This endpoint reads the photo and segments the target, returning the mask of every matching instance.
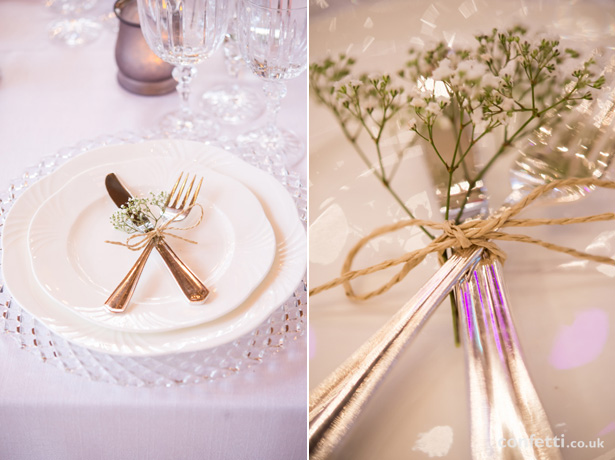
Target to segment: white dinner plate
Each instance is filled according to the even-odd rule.
[[[260,324],[294,292],[304,275],[306,266],[306,236],[292,197],[272,176],[222,150],[196,142],[172,140],[161,140],[132,144],[116,145],[90,151],[71,160],[56,171],[29,187],[15,203],[5,221],[2,243],[2,265],[5,282],[15,301],[52,331],[69,341],[87,348],[116,355],[133,356],[148,356],[207,349],[229,342],[247,333]],[[161,155],[167,156],[174,161],[189,161],[191,168],[207,168],[229,176],[244,184],[260,201],[264,211],[274,230],[277,248],[272,268],[263,281],[244,303],[226,315],[201,325],[167,332],[144,334],[121,332],[98,326],[82,318],[51,299],[38,284],[33,274],[29,260],[27,230],[34,214],[47,198],[57,191],[75,175],[92,168],[107,164],[114,168],[123,162],[135,159],[155,157]]]
[[[175,230],[176,235],[195,241],[197,245],[168,236],[167,241],[180,258],[198,275],[211,292],[203,305],[190,305],[164,266],[161,258],[154,252],[145,268],[133,297],[126,311],[122,313],[110,313],[103,304],[141,254],[118,245],[111,245],[109,241],[124,242],[129,235],[113,228],[109,217],[118,210],[108,195],[105,185],[106,175],[113,171],[126,185],[134,196],[147,196],[170,188],[190,162],[160,155],[120,163],[112,168],[108,165],[93,168],[75,177],[45,202],[32,219],[29,231],[29,246],[34,274],[42,288],[55,300],[89,320],[104,327],[130,332],[159,332],[197,325],[221,316],[241,304],[265,277],[271,267],[275,253],[275,235],[257,198],[241,182],[201,166],[189,172],[203,179],[198,201],[203,211],[201,224],[187,231]],[[179,228],[197,225],[200,210],[196,207],[184,221],[172,225]]]
[[[604,448],[564,448],[565,459],[585,460],[615,458],[615,394],[612,390],[615,366],[615,295],[614,270],[610,267],[580,261],[528,245],[502,243],[509,256],[504,268],[512,311],[527,366],[556,435],[565,434],[565,441],[604,442]],[[553,1],[429,0],[322,1],[312,6],[310,20],[310,53],[312,61],[343,52],[356,58],[359,72],[394,72],[408,60],[407,49],[440,40],[456,44],[469,40],[472,34],[519,23],[529,23],[571,41],[584,40],[607,46],[615,44],[614,7],[602,1],[566,2]],[[470,413],[463,350],[454,346],[450,306],[444,301],[401,356],[360,415],[333,460],[470,459]],[[332,114],[310,98],[310,288],[338,277],[346,254],[357,241],[377,227],[406,217],[395,201],[367,168],[344,136]],[[318,385],[412,297],[439,266],[436,257],[430,257],[387,293],[364,302],[348,301],[341,287],[310,297],[310,389]],[[436,220],[441,218],[421,149],[410,149],[396,174],[393,185],[407,206],[420,218]],[[590,248],[612,257],[615,252],[613,223],[531,229],[534,237],[585,250]],[[353,268],[365,267],[424,246],[428,241],[417,228],[379,237],[359,253]],[[612,209],[615,193],[599,191],[573,204],[534,208],[523,217],[587,215]],[[495,208],[509,194],[507,167],[516,155],[512,153],[484,179]],[[384,160],[389,168],[397,158],[393,147],[408,140],[403,138],[407,130],[401,128],[384,133]],[[387,282],[393,271],[352,282],[358,292],[366,292]],[[374,149],[369,140],[362,144],[367,155],[372,155]]]

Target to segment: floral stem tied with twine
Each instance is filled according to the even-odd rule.
[[[412,146],[423,145],[432,156],[438,170],[436,188],[442,188],[445,197],[444,218],[460,225],[471,195],[494,165],[519,140],[544,124],[551,114],[567,111],[592,99],[593,93],[604,85],[605,77],[594,56],[585,56],[578,50],[561,46],[559,38],[532,31],[522,25],[504,29],[496,29],[476,35],[472,41],[462,44],[460,40],[449,43],[442,41],[419,49],[411,48],[396,71],[389,74],[373,73],[357,73],[356,58],[343,54],[326,58],[310,64],[309,83],[315,100],[327,107],[339,125],[344,136],[362,161],[410,219],[415,219],[413,211],[398,190],[400,165]],[[475,168],[472,160],[478,145],[488,136],[494,141],[492,153],[480,168]],[[462,182],[468,184],[462,197],[453,197],[453,184]],[[455,339],[458,344],[457,307],[451,296]],[[421,231],[431,239],[436,239],[431,227],[419,224]],[[410,136],[400,135],[403,128]]]
[[[349,252],[343,266],[341,276],[331,281],[310,290],[310,296],[343,284],[347,297],[356,300],[365,300],[384,293],[403,280],[408,273],[425,259],[428,254],[435,253],[442,255],[446,249],[483,247],[489,259],[505,260],[506,254],[493,240],[520,242],[537,245],[547,249],[567,254],[578,258],[615,266],[615,260],[607,257],[590,254],[520,234],[505,233],[500,229],[514,227],[530,227],[544,225],[564,225],[608,221],[615,221],[615,213],[604,213],[580,217],[549,219],[512,219],[538,198],[555,189],[577,186],[584,187],[600,187],[608,189],[615,189],[615,182],[590,178],[569,178],[571,179],[556,180],[538,187],[533,190],[516,204],[483,220],[472,220],[457,224],[452,221],[438,222],[416,219],[405,220],[378,228],[360,240]],[[357,253],[372,239],[409,226],[422,226],[443,232],[424,247],[360,270],[351,270],[353,261]],[[364,294],[356,294],[350,283],[354,279],[398,265],[403,267],[386,283],[374,290]]]
[[[131,234],[125,242],[113,241],[104,241],[108,243],[123,246],[133,251],[138,251],[145,248],[152,240],[170,237],[192,244],[198,244],[197,242],[172,233],[176,231],[186,231],[201,225],[204,213],[202,206],[196,203],[186,208],[167,221],[163,219],[166,207],[167,195],[166,191],[158,194],[150,193],[149,197],[143,198],[132,198],[111,216],[111,222],[115,229]],[[183,220],[196,206],[200,211],[199,219],[193,224],[184,227],[172,226],[178,221]]]

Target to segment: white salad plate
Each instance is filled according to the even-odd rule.
[[[2,239],[3,254],[2,265],[6,286],[15,300],[26,310],[51,330],[70,342],[94,350],[116,355],[133,356],[150,356],[207,349],[229,342],[251,331],[291,296],[305,274],[306,262],[306,235],[292,198],[285,189],[275,178],[220,149],[196,142],[172,140],[157,140],[140,143],[116,145],[90,151],[72,159],[53,173],[30,186],[15,203],[6,219]],[[43,203],[77,174],[106,164],[113,171],[123,163],[139,159],[152,159],[160,156],[168,157],[172,162],[181,163],[189,171],[209,169],[228,176],[242,183],[257,197],[274,231],[276,244],[275,258],[271,269],[263,281],[241,305],[219,318],[200,325],[171,331],[144,334],[116,331],[87,321],[53,299],[40,287],[34,275],[30,261],[27,232],[34,215]]]
[[[178,160],[167,156],[155,156],[122,162],[116,166],[102,165],[79,174],[46,201],[34,216],[29,229],[29,247],[34,274],[40,285],[53,299],[87,319],[102,326],[128,332],[159,332],[197,325],[221,316],[240,305],[261,282],[270,270],[276,249],[274,232],[257,198],[241,183],[226,175],[198,166],[189,172],[204,179],[198,199],[203,215],[199,225],[200,209],[195,207],[186,220],[171,226],[179,228],[194,227],[184,231],[176,229],[170,233],[197,242],[194,244],[169,236],[166,241],[211,291],[204,305],[190,305],[155,251],[150,257],[127,309],[122,313],[109,312],[103,303],[134,264],[140,253],[108,242],[125,242],[129,235],[113,228],[109,217],[118,210],[106,191],[105,177],[113,171],[130,190],[133,196],[142,197],[168,190],[189,164],[189,160]]]
[[[563,458],[573,460],[615,459],[615,396],[611,383],[615,376],[615,271],[612,267],[581,261],[529,245],[501,243],[508,256],[504,270],[513,317],[528,370],[556,436],[565,435],[565,443],[584,442],[587,448],[563,448]],[[459,0],[367,0],[359,2],[318,2],[310,8],[310,60],[315,61],[343,53],[357,59],[357,72],[394,74],[408,59],[408,48],[420,48],[440,39],[454,45],[469,43],[473,34],[522,23],[541,28],[550,35],[559,35],[575,48],[614,47],[614,8],[604,2]],[[471,459],[470,407],[463,349],[454,346],[450,304],[445,300],[411,342],[358,417],[354,426],[330,460]],[[311,289],[340,275],[345,256],[355,243],[376,228],[408,217],[350,145],[332,114],[312,97],[310,101],[309,276]],[[314,389],[402,307],[439,268],[436,256],[429,257],[389,292],[361,303],[347,299],[342,286],[310,297],[310,389]],[[407,150],[391,185],[418,219],[442,220],[426,162],[420,147]],[[613,222],[580,226],[534,228],[530,233],[533,237],[612,257],[615,253],[615,234]],[[429,241],[417,228],[386,235],[373,240],[357,256],[352,268],[363,268],[425,246]],[[615,192],[599,190],[576,203],[529,208],[522,217],[550,217],[577,216],[612,211]],[[492,207],[498,208],[510,192],[508,171],[517,154],[512,152],[484,178]],[[383,135],[384,164],[391,169],[398,159],[395,147],[408,141],[408,127],[388,125]],[[358,294],[380,287],[398,271],[393,269],[352,281]],[[377,166],[370,139],[360,145]],[[602,448],[588,448],[600,438]]]

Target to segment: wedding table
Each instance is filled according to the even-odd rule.
[[[192,385],[164,387],[127,387],[93,381],[47,364],[34,354],[20,348],[11,337],[5,335],[0,339],[0,458],[9,460],[132,459],[303,459],[306,455],[306,338],[302,337],[266,358],[263,363],[224,379]],[[85,141],[122,132],[138,133],[155,127],[163,114],[178,108],[178,94],[152,97],[138,96],[125,91],[117,84],[114,51],[118,21],[111,15],[113,1],[99,0],[96,12],[107,16],[101,36],[93,43],[73,48],[50,42],[45,26],[57,16],[39,0],[8,0],[0,3],[0,188],[4,189],[47,156]],[[282,105],[280,124],[306,139],[306,79],[304,74],[288,83],[289,91]],[[208,88],[228,79],[220,52],[199,67],[193,90],[193,101]],[[307,169],[305,158],[291,167],[305,184]],[[260,91],[261,83],[245,69],[240,78]],[[228,137],[263,122],[262,118],[249,125],[223,131]]]

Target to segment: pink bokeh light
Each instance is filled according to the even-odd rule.
[[[556,369],[570,369],[582,366],[591,362],[599,356],[607,343],[609,328],[608,313],[600,309],[588,309],[577,314],[572,324],[568,326],[562,326],[554,342],[549,361]]]

